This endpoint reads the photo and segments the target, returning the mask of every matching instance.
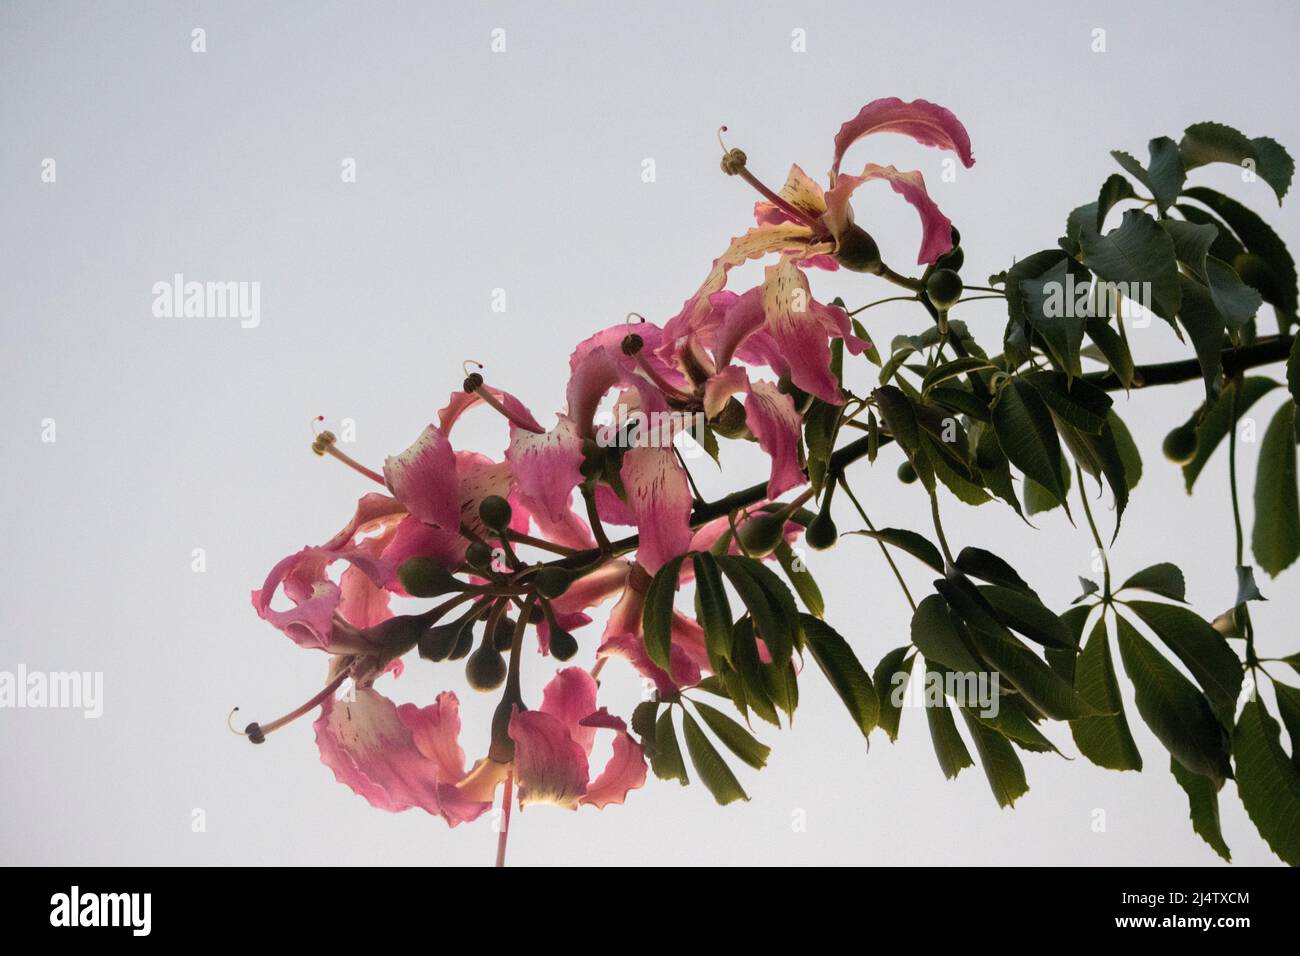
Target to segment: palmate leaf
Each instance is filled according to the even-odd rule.
[[[1142,769],[1142,759],[1125,718],[1104,618],[1098,620],[1076,664],[1073,683],[1077,691],[1104,714],[1070,721],[1071,733],[1081,753],[1097,766],[1120,771]]]
[[[999,806],[1003,808],[1013,806],[1018,798],[1028,791],[1029,787],[1025,777],[1023,765],[1009,741],[999,733],[989,728],[963,709],[963,716],[974,742],[991,789]]]
[[[733,753],[755,769],[764,768],[771,749],[756,739],[740,724],[717,709],[698,701],[691,701],[698,715],[719,740]]]
[[[1005,626],[1044,647],[1071,651],[1075,648],[1067,629],[1059,617],[1044,605],[1034,594],[995,585],[985,585],[978,588],[979,592],[993,608],[997,617]]]
[[[870,677],[847,642],[837,631],[821,620],[805,616],[803,621],[807,649],[845,706],[865,739],[880,719],[881,707],[877,692]]]
[[[1214,122],[1203,122],[1187,127],[1178,148],[1183,166],[1188,169],[1216,162],[1228,163],[1240,167],[1248,163],[1273,190],[1280,205],[1292,181],[1295,164],[1285,149],[1268,136],[1251,139],[1232,127]]]
[[[915,557],[937,572],[943,573],[944,569],[943,557],[936,546],[921,534],[906,529],[890,528],[873,530],[861,530],[848,533],[863,535],[899,549]]]
[[[1131,601],[1128,606],[1184,664],[1204,691],[1216,713],[1225,724],[1230,724],[1243,682],[1243,667],[1221,634],[1195,612],[1181,606],[1151,602]]]
[[[1228,740],[1207,699],[1186,677],[1147,642],[1124,617],[1116,615],[1119,648],[1125,671],[1133,685],[1139,714],[1165,748],[1188,769],[1218,782],[1231,775]]]
[[[1260,566],[1274,578],[1300,556],[1300,488],[1297,483],[1296,434],[1296,404],[1288,399],[1276,412],[1266,431],[1260,448],[1254,495],[1255,515],[1251,541],[1253,552]]]
[[[1258,257],[1267,269],[1276,286],[1266,297],[1286,315],[1294,317],[1297,307],[1297,273],[1295,263],[1282,240],[1254,211],[1223,194],[1204,187],[1194,187],[1185,190],[1183,195],[1205,206],[1232,230],[1248,252]],[[1260,288],[1261,294],[1271,291]]]
[[[1118,590],[1135,589],[1144,590],[1176,601],[1185,602],[1185,581],[1182,571],[1172,563],[1164,562],[1147,567],[1129,577]]]
[[[902,707],[902,691],[910,677],[915,658],[910,645],[904,645],[886,654],[879,663],[872,675],[872,686],[877,689],[878,709],[878,725],[892,741],[896,741],[900,726]]]
[[[798,557],[789,543],[784,541],[776,549],[775,554],[787,578],[810,614],[817,618],[824,617],[825,609],[824,598],[812,574]]]
[[[1300,772],[1281,747],[1279,725],[1265,709],[1261,701],[1257,698],[1247,701],[1237,721],[1233,739],[1233,747],[1237,771],[1237,790],[1248,814],[1265,841],[1280,858],[1292,866],[1300,865]]]
[[[954,563],[957,568],[967,575],[988,583],[1015,590],[1030,595],[1037,596],[1033,590],[1010,564],[990,551],[975,546],[966,546],[957,556]]]
[[[691,715],[683,710],[683,733],[687,751],[697,775],[720,805],[725,805],[738,800],[749,800],[748,796],[725,761]]]
[[[1152,310],[1162,318],[1172,321],[1178,309],[1180,298],[1177,264],[1172,241],[1150,216],[1138,210],[1128,210],[1124,215],[1120,226],[1104,235],[1084,230],[1079,237],[1083,265],[1100,278],[1115,283],[1123,283],[1135,294],[1149,285]]]
[[[1232,414],[1232,395],[1238,386],[1231,381],[1223,389],[1217,400],[1209,405],[1197,428],[1198,447],[1194,459],[1183,467],[1185,487],[1189,495],[1197,478],[1230,429]],[[1280,385],[1267,377],[1253,376],[1242,380],[1238,402],[1238,419],[1261,397]]]
[[[671,627],[674,602],[679,574],[684,556],[679,556],[667,562],[656,572],[647,591],[643,614],[643,628],[646,647],[650,658],[671,673]]]
[[[711,666],[716,673],[723,662],[731,663],[734,637],[733,630],[733,616],[717,563],[714,557],[706,551],[693,555],[696,590],[695,602],[697,618],[704,633],[706,648]]]
[[[1186,768],[1176,759],[1171,757],[1170,762],[1171,772],[1188,797],[1191,822],[1196,833],[1226,861],[1231,862],[1231,852],[1222,836],[1218,802],[1218,794],[1222,784],[1217,785],[1207,777],[1194,773]]]
[[[666,780],[675,779],[685,787],[689,782],[672,719],[672,707],[663,712],[656,721],[654,734],[655,748],[651,760],[652,770],[659,779]]]
[[[910,630],[912,642],[929,663],[942,665],[946,668],[961,673],[979,672],[984,669],[960,636],[948,605],[939,594],[929,595],[920,602],[912,617]]]
[[[1061,477],[1062,457],[1059,439],[1048,407],[1038,391],[1026,381],[1012,380],[1000,392],[992,410],[993,425],[1002,449],[1012,464],[1051,494],[1053,499],[1069,511],[1065,498],[1066,489]]]
[[[1018,640],[987,633],[972,627],[971,636],[979,655],[991,664],[1034,707],[1050,718],[1064,720],[1096,715],[1101,712],[1091,703],[1078,694],[1073,686]]]
[[[946,697],[936,702],[926,701],[927,719],[936,756],[945,778],[954,779],[962,770],[975,764],[959,733]],[[930,679],[943,680],[943,672],[932,667],[926,672]]]

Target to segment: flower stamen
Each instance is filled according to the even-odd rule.
[[[246,737],[254,744],[264,743],[266,735],[285,726],[320,705],[336,692],[349,675],[351,668],[344,667],[324,688],[306,702],[288,713],[266,724],[261,724],[255,721],[248,724],[242,732],[234,729],[231,720],[239,708],[235,706],[228,717],[228,725],[234,733]]]
[[[319,456],[330,455],[364,476],[382,485],[387,486],[383,476],[356,461],[335,446],[337,439],[332,432],[325,430],[317,434],[311,446],[312,451]]]
[[[504,416],[511,424],[524,430],[536,434],[542,434],[546,431],[510,409],[493,394],[486,385],[483,376],[479,371],[468,373],[463,383],[463,390],[468,393],[474,394],[481,400]],[[462,368],[472,363],[481,369],[483,364],[467,359]]]

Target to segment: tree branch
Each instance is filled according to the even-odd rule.
[[[1221,357],[1225,376],[1252,368],[1285,360],[1289,357],[1294,336],[1271,336],[1242,348],[1224,350]],[[1135,367],[1134,389],[1199,380],[1203,374],[1197,358]],[[695,528],[765,499],[767,483],[762,482],[696,507],[692,513],[691,524]],[[840,447],[831,456],[826,480],[833,480],[851,464],[867,455],[870,438],[865,436]],[[1084,379],[1107,391],[1123,390],[1123,383],[1111,372],[1085,373]],[[558,566],[576,568],[588,565],[601,556],[599,550],[588,550],[553,563]],[[616,555],[631,552],[638,546],[639,536],[634,534],[612,542],[611,551]],[[881,433],[878,444],[883,445],[893,440],[890,436]]]

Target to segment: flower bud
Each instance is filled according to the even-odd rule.
[[[499,533],[504,531],[508,527],[512,517],[512,510],[507,500],[499,495],[489,495],[483,499],[479,507],[479,516],[485,526]]]
[[[837,244],[834,257],[843,267],[852,271],[874,274],[878,274],[883,270],[878,246],[875,241],[867,232],[857,225],[851,225],[844,233],[837,237]]]
[[[572,658],[578,651],[578,642],[570,632],[556,627],[551,627],[549,631],[549,651],[552,656],[561,661],[566,661]]]
[[[832,518],[829,498],[821,510],[808,525],[805,535],[805,540],[809,546],[816,550],[825,550],[833,547],[838,538],[838,530]]]
[[[1163,440],[1162,447],[1162,452],[1169,461],[1178,465],[1186,465],[1194,459],[1198,449],[1198,437],[1195,429],[1188,425],[1181,425],[1170,431]]]
[[[505,680],[507,669],[506,663],[502,655],[486,636],[479,647],[466,661],[466,677],[471,689],[486,692],[499,687]]]
[[[761,513],[747,520],[739,529],[739,538],[745,552],[754,558],[762,558],[772,554],[783,540],[786,521],[784,514]]]
[[[539,570],[534,577],[533,581],[539,594],[544,598],[553,599],[558,597],[566,592],[575,579],[574,573],[564,568],[549,566]]]
[[[935,269],[926,282],[926,294],[930,301],[937,309],[948,310],[960,300],[963,289],[963,284],[959,275],[953,270],[946,268]]]
[[[461,631],[467,626],[462,620],[429,628],[419,637],[417,645],[420,657],[435,662],[439,662],[447,659],[457,644]]]
[[[466,561],[471,567],[481,570],[486,570],[491,566],[493,555],[493,548],[483,541],[474,541],[469,544],[466,551]]]
[[[398,577],[404,590],[413,597],[426,598],[436,597],[449,592],[463,590],[465,585],[451,574],[447,569],[428,557],[416,557],[408,560],[398,567]]]
[[[918,476],[916,470],[910,461],[906,460],[898,465],[897,474],[898,479],[905,484],[912,484],[917,480]]]
[[[503,615],[498,619],[492,638],[493,645],[499,652],[506,652],[512,647],[516,622],[507,616]]]

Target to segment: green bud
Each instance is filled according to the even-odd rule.
[[[485,692],[499,687],[505,680],[507,669],[506,663],[501,653],[485,638],[477,650],[466,660],[466,677],[472,689]]]
[[[467,622],[458,635],[456,643],[448,656],[448,660],[459,660],[465,658],[473,648],[474,642],[474,635],[473,622]]]
[[[428,628],[420,637],[417,644],[419,656],[436,663],[447,659],[457,644],[461,632],[466,626],[463,620]]]
[[[552,566],[540,569],[533,578],[534,583],[539,594],[546,598],[553,599],[560,596],[566,592],[575,579],[574,573],[566,569]]]
[[[557,627],[551,627],[549,633],[549,650],[551,655],[561,661],[566,661],[572,658],[578,651],[578,642],[571,633]]]
[[[783,514],[762,513],[748,519],[739,529],[739,538],[745,552],[753,557],[760,558],[765,557],[773,553],[783,539],[786,520]]]
[[[959,275],[951,269],[941,268],[934,271],[926,282],[926,294],[930,301],[937,309],[946,310],[950,308],[960,300],[963,289],[963,284]]]
[[[493,548],[485,542],[475,541],[469,544],[466,551],[466,562],[472,567],[482,570],[488,569],[491,565],[493,557]]]
[[[1162,448],[1163,453],[1169,461],[1178,465],[1184,465],[1192,461],[1198,451],[1198,437],[1195,429],[1188,425],[1182,425],[1175,428],[1168,433],[1163,441]]]
[[[838,536],[838,530],[833,520],[828,499],[822,509],[808,525],[805,536],[805,540],[809,546],[816,550],[825,550],[831,548],[836,543]]]
[[[398,577],[405,591],[413,597],[428,598],[440,596],[449,592],[463,590],[466,586],[446,569],[428,557],[416,557],[406,561],[398,569]]]
[[[516,622],[507,616],[502,615],[497,622],[493,637],[493,646],[499,651],[504,652],[509,650],[512,646]]]
[[[867,232],[857,225],[851,225],[847,231],[838,237],[834,257],[844,268],[857,272],[878,274],[883,270],[878,246],[875,241]]]
[[[508,527],[512,517],[512,510],[507,500],[499,495],[491,495],[484,498],[479,507],[479,516],[485,526],[497,532],[503,532]]]
[[[949,269],[958,273],[964,264],[964,252],[961,246],[955,244],[953,249],[939,258],[935,264],[937,268]]]
[[[914,483],[918,477],[917,473],[910,461],[905,460],[899,466],[897,470],[897,478],[905,484]]]

